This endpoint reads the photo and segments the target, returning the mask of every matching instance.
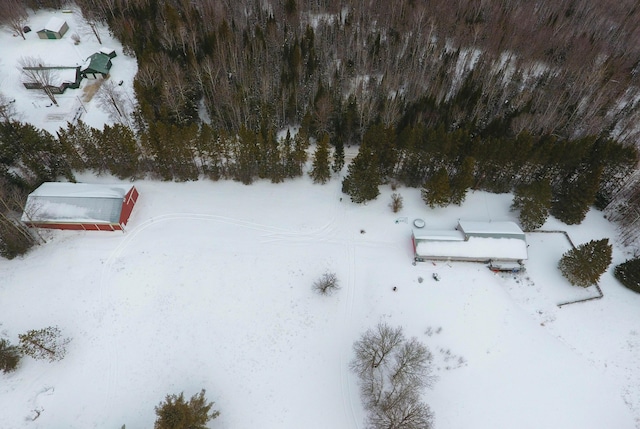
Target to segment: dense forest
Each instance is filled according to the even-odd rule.
[[[541,183],[550,188],[550,212],[567,223],[579,223],[591,204],[603,209],[628,229],[633,229],[640,197],[626,198],[635,193],[640,92],[640,9],[635,1],[571,0],[400,0],[392,2],[353,0],[161,0],[75,0],[89,25],[105,24],[123,44],[126,54],[137,57],[139,69],[134,82],[137,104],[134,114],[98,131],[80,122],[59,130],[55,136],[0,114],[0,172],[9,194],[23,194],[43,181],[65,177],[73,181],[73,172],[87,170],[129,178],[148,176],[165,180],[232,179],[248,184],[259,178],[276,182],[302,175],[310,142],[317,142],[311,172],[314,182],[323,183],[344,167],[344,146],[357,145],[360,149],[343,182],[343,191],[359,203],[376,197],[378,185],[389,182],[423,188],[429,204],[461,203],[468,188],[506,192]],[[6,0],[13,5],[2,14],[6,24],[29,9],[63,7],[61,0]],[[300,126],[298,134],[277,139],[278,132],[289,126]],[[5,203],[2,212],[19,209],[18,197],[15,205]],[[443,188],[446,198],[428,199]],[[637,237],[631,233],[624,235],[631,244]]]

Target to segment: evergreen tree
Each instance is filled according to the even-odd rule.
[[[514,198],[511,206],[511,210],[520,210],[519,217],[521,227],[526,231],[532,231],[542,226],[549,215],[552,198],[551,186],[548,180],[539,180],[530,184],[524,184],[517,187],[514,194]]]
[[[379,194],[380,177],[378,168],[375,157],[370,151],[363,147],[361,147],[357,155],[349,166],[347,175],[342,183],[342,192],[350,196],[352,201],[356,203],[362,203],[376,199]]]
[[[587,287],[597,283],[602,274],[606,271],[612,260],[612,246],[608,243],[608,239],[602,239],[600,240],[593,240],[568,251],[562,256],[558,266],[562,273],[572,285]]]
[[[473,186],[474,178],[475,160],[471,157],[466,156],[463,160],[456,173],[450,181],[451,203],[454,204],[461,205],[465,199],[467,190]]]
[[[443,168],[438,169],[434,175],[424,183],[421,192],[422,199],[429,207],[434,208],[437,206],[444,207],[450,203],[451,199],[451,192],[449,180],[449,176],[446,169],[442,167]]]
[[[392,177],[397,161],[398,154],[395,145],[395,133],[393,127],[387,127],[382,124],[376,124],[369,128],[364,134],[361,146],[365,147],[375,155],[378,166],[381,179],[385,181]]]
[[[307,152],[309,145],[309,141],[308,137],[305,133],[299,132],[297,133],[294,139],[293,162],[291,169],[291,177],[296,177],[301,176],[308,157]]]
[[[215,403],[206,401],[204,388],[200,393],[191,397],[189,401],[185,401],[183,393],[179,395],[167,395],[164,402],[161,402],[155,409],[157,417],[154,425],[154,429],[207,429],[207,423],[211,420],[216,418],[220,415],[218,411],[210,411]]]
[[[614,276],[626,287],[640,294],[640,258],[634,258],[616,266],[614,272]]]
[[[259,166],[258,162],[260,155],[258,148],[257,134],[243,126],[238,133],[238,138],[234,140],[233,151],[233,158],[235,162],[234,167],[233,178],[245,184],[251,184],[257,175]]]
[[[587,171],[574,175],[569,179],[565,179],[554,196],[554,200],[551,209],[551,214],[568,225],[579,224],[583,221],[591,205],[594,203],[599,184],[602,168],[598,168],[594,171]]]
[[[100,136],[98,143],[104,152],[107,159],[107,167],[112,174],[122,179],[132,177],[139,173],[139,164],[140,152],[132,130],[128,127],[118,123],[112,126],[106,125],[101,133],[95,133]]]
[[[343,140],[341,136],[337,136],[334,142],[335,152],[334,150],[332,169],[334,173],[340,173],[344,167],[345,161],[344,144]]]
[[[314,183],[324,184],[330,179],[331,175],[329,157],[329,136],[326,132],[317,144],[313,160],[312,168],[309,174],[312,178]]]

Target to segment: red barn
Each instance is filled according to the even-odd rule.
[[[134,185],[113,185],[78,183],[45,182],[28,196],[22,220],[26,224],[32,227],[75,230],[112,231],[124,230],[139,195]]]

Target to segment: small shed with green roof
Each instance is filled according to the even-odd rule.
[[[85,62],[81,68],[81,75],[85,78],[91,78],[95,79],[99,75],[105,77],[109,74],[112,64],[110,56],[104,53],[100,52],[96,52],[89,57]]]

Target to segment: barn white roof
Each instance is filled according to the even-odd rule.
[[[520,236],[524,237],[524,233],[516,223],[507,221],[505,222],[489,222],[467,221],[463,221],[459,221],[459,225],[465,234],[473,235],[474,234],[492,234],[504,236]]]
[[[62,28],[66,22],[62,19],[57,17],[51,17],[43,29],[54,32],[59,32]]]
[[[74,183],[46,182],[29,195],[22,218],[26,222],[71,223],[115,223],[119,222],[124,197],[132,187],[131,185],[114,185]]]
[[[519,260],[525,260],[528,258],[526,241],[520,239],[512,238],[469,237],[467,241],[437,240],[431,240],[420,237],[416,237],[416,256],[428,259],[432,258],[435,259],[449,258],[455,260],[506,260],[510,261]]]

